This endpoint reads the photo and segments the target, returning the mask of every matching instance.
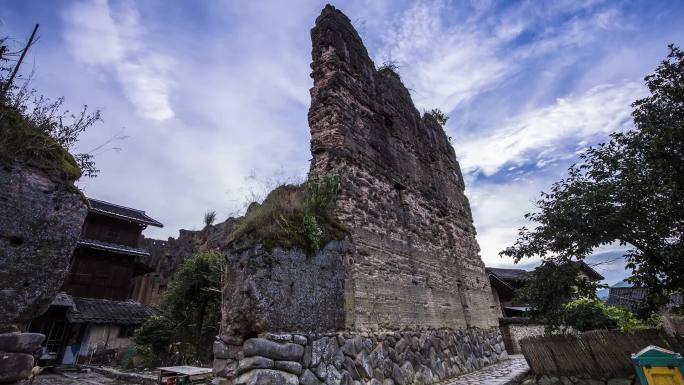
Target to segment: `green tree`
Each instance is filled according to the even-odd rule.
[[[216,252],[202,252],[185,261],[174,275],[162,298],[159,315],[149,319],[136,331],[135,342],[150,351],[154,364],[187,364],[195,362],[208,363],[211,356],[211,342],[218,333],[220,318],[221,292],[221,280],[223,268],[223,256]],[[174,346],[180,357],[174,356],[168,346]]]
[[[569,169],[567,177],[553,184],[549,193],[543,193],[537,204],[538,211],[526,214],[525,218],[537,224],[533,229],[521,228],[516,243],[500,253],[518,260],[536,255],[560,263],[590,256],[599,246],[617,243],[630,247],[626,253],[627,265],[633,272],[633,282],[648,289],[650,307],[645,314],[665,304],[669,293],[684,290],[684,242],[684,52],[670,44],[669,54],[652,75],[645,78],[650,95],[633,103],[634,129],[611,134],[608,142],[589,149],[580,157],[580,161]]]
[[[566,304],[576,298],[581,297],[595,298],[597,284],[579,276],[580,269],[579,264],[573,263],[556,264],[552,261],[543,261],[541,265],[530,273],[525,284],[516,295],[516,302],[524,303],[529,307],[528,314],[534,321],[544,324],[549,332],[558,331],[564,323],[564,310]]]

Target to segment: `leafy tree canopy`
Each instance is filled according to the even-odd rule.
[[[530,273],[525,284],[518,292],[516,296],[516,302],[525,303],[529,308],[528,315],[534,320],[545,325],[549,332],[558,330],[564,324],[564,306],[575,298],[582,297],[595,298],[597,285],[596,283],[580,277],[579,273],[580,269],[578,263],[571,263],[557,264],[552,261],[544,261],[540,266]]]
[[[223,268],[223,256],[216,252],[202,252],[185,261],[174,275],[166,291],[164,292],[160,306],[160,314],[149,319],[137,330],[134,339],[141,347],[141,351],[147,353],[148,365],[208,363],[211,355],[211,342],[218,333],[221,299],[220,285]]]
[[[684,52],[670,44],[668,56],[645,81],[651,95],[633,103],[634,129],[611,134],[608,142],[589,149],[580,156],[580,161],[569,169],[567,177],[553,184],[549,193],[542,193],[537,212],[524,216],[537,225],[533,228],[521,227],[516,243],[500,253],[518,260],[528,257],[537,256],[560,262],[586,258],[598,247],[616,242],[630,248],[626,253],[627,265],[633,272],[632,282],[649,289],[651,307],[656,308],[666,303],[668,293],[684,290],[684,245],[683,241],[684,227]]]

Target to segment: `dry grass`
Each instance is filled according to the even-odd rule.
[[[273,190],[266,198],[262,204],[252,203],[244,217],[230,236],[230,242],[239,242],[241,246],[250,246],[256,244],[261,244],[269,250],[275,247],[290,248],[300,248],[309,253],[316,253],[327,241],[344,237],[344,231],[332,217],[331,210],[336,198],[338,183],[336,177],[322,177],[322,178],[310,180],[301,185],[282,185]]]

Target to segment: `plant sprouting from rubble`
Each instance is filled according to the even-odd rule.
[[[440,126],[445,127],[446,124],[449,119],[449,116],[439,109],[435,108],[427,112],[427,114],[431,115],[437,122]]]
[[[235,230],[230,236],[231,240],[246,239],[263,244],[266,248],[281,247],[285,248],[298,247],[311,254],[316,252],[328,241],[341,238],[344,231],[331,215],[331,210],[336,200],[339,187],[339,178],[335,175],[325,175],[316,177],[312,177],[301,185],[285,184],[274,189],[261,204],[253,203]]]
[[[216,219],[216,211],[212,210],[207,212],[204,214],[204,222],[205,226],[209,226],[213,225]]]

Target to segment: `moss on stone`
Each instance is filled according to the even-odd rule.
[[[71,187],[81,176],[81,170],[73,156],[51,137],[36,127],[14,108],[0,105],[0,163],[7,165],[18,162],[43,170],[54,179],[65,182]]]

